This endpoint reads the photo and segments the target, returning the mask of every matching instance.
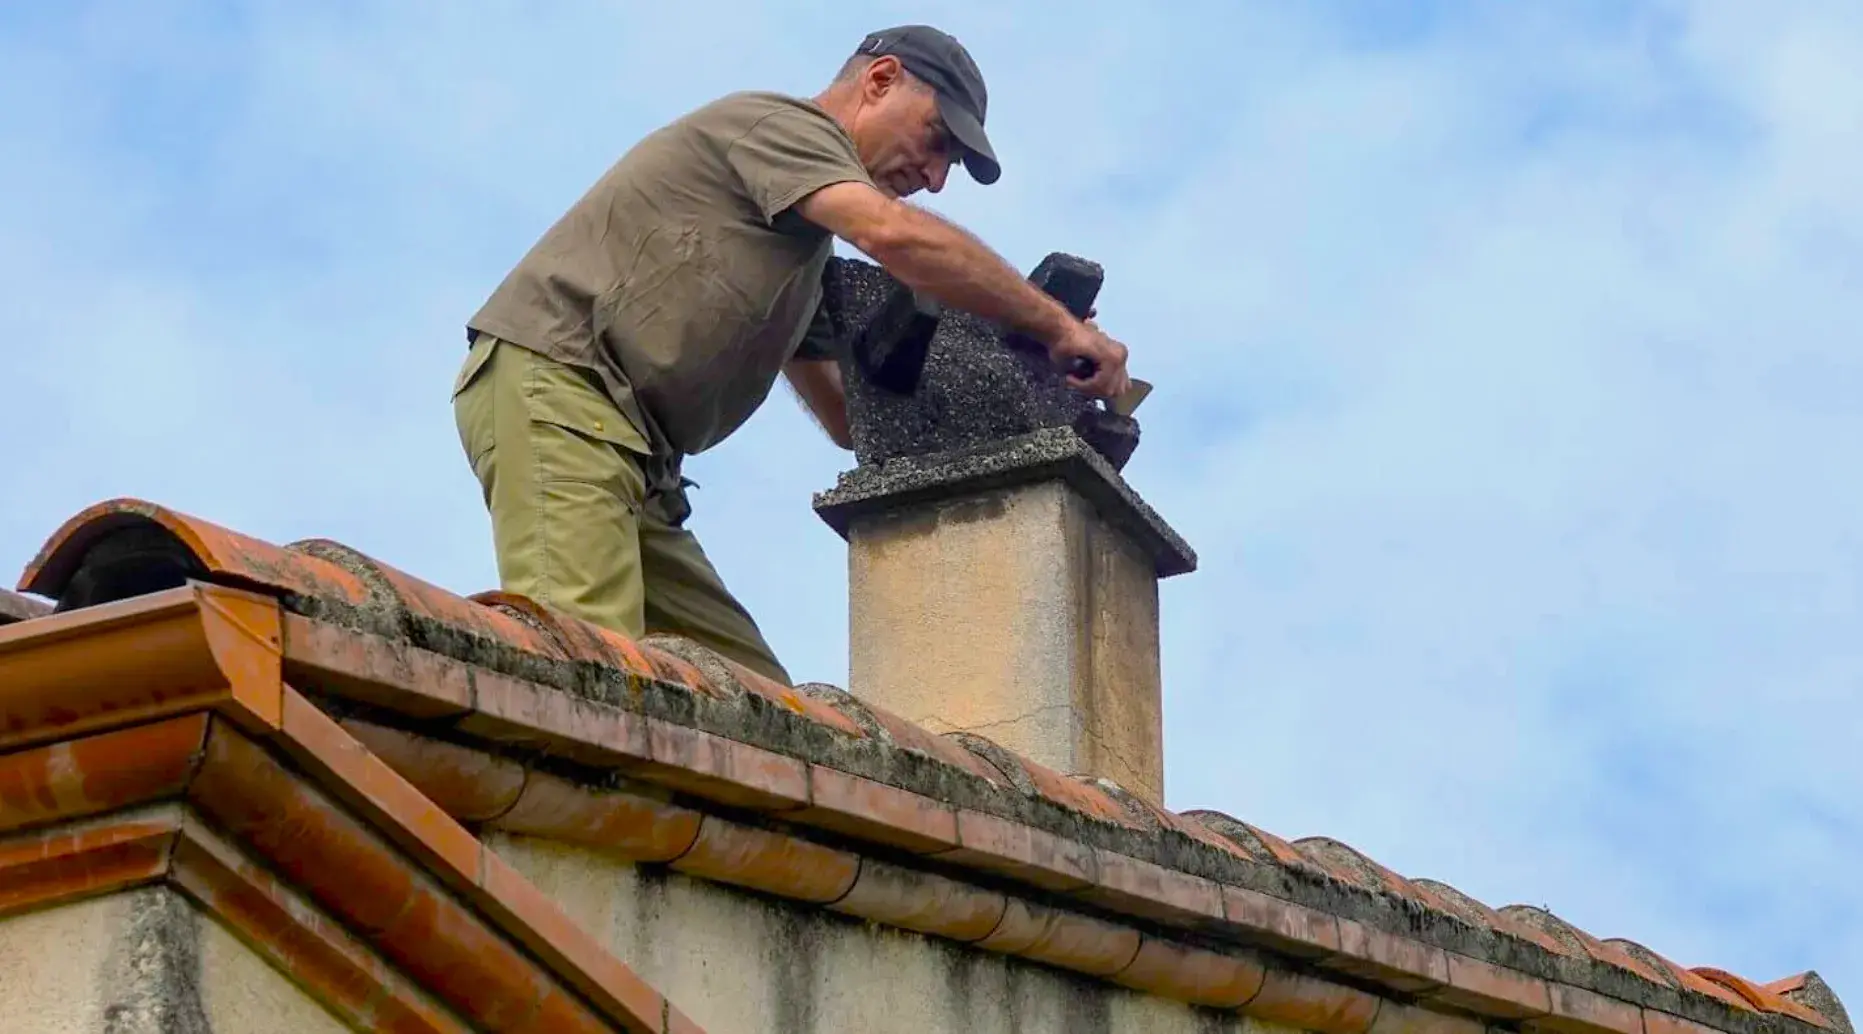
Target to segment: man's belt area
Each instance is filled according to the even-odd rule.
[[[664,437],[637,399],[630,398],[630,405],[624,405],[613,398],[608,386],[596,370],[577,365],[573,369],[612,402],[624,417],[642,432],[649,445],[650,453],[639,458],[645,485],[644,509],[652,516],[672,527],[681,527],[693,512],[685,489],[699,486],[681,474],[683,456],[665,447]]]
[[[697,483],[680,474],[681,457],[677,454],[656,452],[642,458],[642,468],[646,483],[645,508],[655,517],[672,527],[681,527],[693,512],[685,489],[698,487]]]

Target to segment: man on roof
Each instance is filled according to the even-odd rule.
[[[717,445],[758,409],[781,373],[836,444],[851,449],[844,397],[821,300],[821,273],[838,236],[903,282],[950,307],[970,311],[1046,344],[1059,370],[1084,357],[1096,366],[1076,387],[1103,398],[1126,390],[1126,349],[1088,321],[1078,320],[970,233],[903,200],[921,190],[939,191],[957,161],[982,185],[996,182],[1001,170],[984,126],[987,92],[977,64],[954,38],[928,26],[905,26],[868,34],[828,87],[811,100],[768,92],[738,92],[695,110],[639,141],[540,238],[466,325],[469,349],[452,397],[461,440],[490,512],[500,582],[507,590],[634,638],[653,631],[683,635],[773,679],[790,682],[752,617],[727,589],[684,522],[689,512],[680,460]]]

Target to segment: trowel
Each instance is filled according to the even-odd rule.
[[[1140,379],[1130,377],[1127,391],[1104,401],[1106,410],[1118,416],[1131,417],[1133,413],[1152,391],[1152,384]],[[1077,357],[1069,366],[1070,375],[1086,379],[1092,377],[1098,366],[1093,361],[1084,357]]]
[[[1106,409],[1119,416],[1130,417],[1137,408],[1149,395],[1154,389],[1149,382],[1135,378],[1129,378],[1129,390],[1106,401]]]

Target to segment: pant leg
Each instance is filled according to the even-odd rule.
[[[649,505],[640,522],[641,559],[646,579],[645,613],[649,629],[683,636],[786,686],[792,683],[789,675],[776,657],[753,618],[726,587],[692,532],[667,523]]]
[[[456,384],[454,406],[461,439],[490,511],[502,587],[635,639],[652,630],[686,637],[786,685],[791,681],[746,609],[732,596],[691,532],[668,519],[664,497],[647,503],[646,442],[606,396],[572,369],[517,346],[482,335],[469,354]]]
[[[646,446],[609,399],[573,369],[517,346],[481,335],[461,371],[453,402],[459,434],[489,509],[501,586],[555,609],[636,638],[644,633],[646,594],[639,521],[646,488],[637,452]]]

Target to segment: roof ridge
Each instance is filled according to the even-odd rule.
[[[1493,910],[1435,881],[1403,878],[1341,842],[1310,836],[1292,844],[1218,812],[1153,809],[1109,781],[1071,778],[975,735],[937,736],[829,686],[781,686],[693,643],[657,635],[635,642],[507,592],[460,597],[340,544],[316,539],[283,548],[138,499],[100,503],[73,517],[53,535],[22,577],[20,588],[58,598],[65,609],[204,578],[268,591],[292,613],[463,663],[760,750],[747,758],[792,756],[901,787],[954,808],[1015,820],[1067,841],[1334,914],[1341,919],[1619,998],[1650,1002],[1735,1030],[1761,1015],[1847,1029],[1847,1017],[1713,969],[1686,969],[1633,942],[1598,940],[1549,914],[1515,905]],[[753,808],[792,800],[797,791],[781,782],[781,764],[760,773],[721,772],[691,785],[694,793]],[[131,564],[114,567],[99,546],[130,531],[144,536]],[[161,529],[172,547],[166,555],[145,540],[150,529]]]

